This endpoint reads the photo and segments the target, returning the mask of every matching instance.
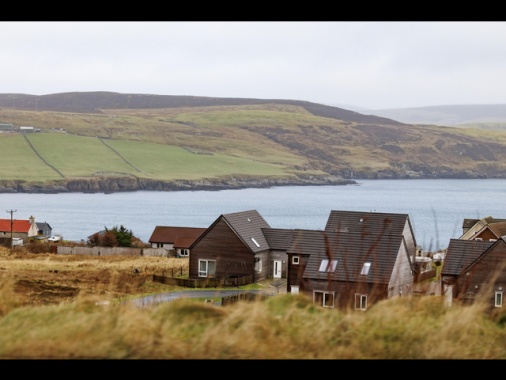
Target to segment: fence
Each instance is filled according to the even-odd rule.
[[[83,255],[100,256],[112,256],[116,255],[131,256],[154,256],[169,257],[169,251],[163,248],[142,248],[120,247],[108,247],[100,246],[90,247],[57,245],[56,252],[58,254]]]
[[[213,278],[192,279],[186,278],[179,278],[153,275],[153,281],[156,282],[168,285],[172,285],[191,288],[211,288],[234,287],[247,285],[253,283],[253,275],[249,275],[240,277],[220,278],[221,279]]]
[[[267,295],[258,293],[241,293],[239,294],[222,297],[221,304],[223,306],[236,303],[240,301],[258,301],[256,300],[262,301],[269,297],[271,297]]]

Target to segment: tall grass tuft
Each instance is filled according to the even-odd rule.
[[[506,332],[504,326],[504,314],[499,318],[493,318],[479,305],[445,307],[438,297],[401,297],[380,302],[365,312],[342,311],[317,307],[303,295],[280,294],[261,301],[243,301],[223,307],[185,298],[140,309],[131,304],[97,303],[94,297],[80,297],[71,304],[36,307],[5,307],[10,303],[16,303],[4,282],[0,296],[1,313],[0,318],[0,358],[5,359],[223,359],[506,359]]]

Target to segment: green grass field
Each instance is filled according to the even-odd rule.
[[[203,153],[175,146],[133,141],[101,139],[96,137],[80,136],[62,133],[33,133],[26,136],[31,146],[22,135],[1,136],[0,141],[0,178],[4,180],[24,179],[28,178],[39,181],[61,179],[60,172],[67,178],[76,177],[89,177],[103,172],[116,173],[123,173],[135,176],[162,180],[211,178],[237,174],[255,176],[287,177],[291,175],[285,165],[218,153]]]

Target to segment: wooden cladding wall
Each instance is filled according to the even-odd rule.
[[[222,278],[228,278],[231,276],[245,276],[254,274],[254,254],[234,232],[230,228],[224,220],[219,220],[214,227],[210,230],[192,247],[189,264],[190,278],[199,279],[199,259],[212,260],[216,260],[216,268],[215,277],[219,279]]]

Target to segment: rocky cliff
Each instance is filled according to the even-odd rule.
[[[95,193],[108,193],[132,191],[161,191],[216,190],[250,188],[265,188],[277,186],[326,185],[339,185],[356,184],[355,180],[344,179],[326,175],[324,176],[313,176],[281,179],[277,178],[239,178],[231,177],[219,179],[187,180],[164,181],[126,177],[101,177],[61,180],[44,183],[21,181],[0,181],[0,193],[63,193],[72,192]]]

